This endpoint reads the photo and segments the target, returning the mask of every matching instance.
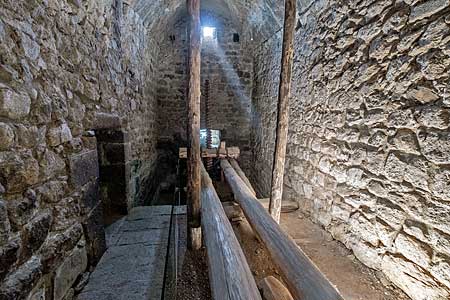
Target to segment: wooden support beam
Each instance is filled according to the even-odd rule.
[[[271,217],[258,200],[249,190],[241,178],[227,160],[221,159],[221,166],[225,177],[233,192],[236,200],[240,205],[248,221],[253,229],[267,249],[273,261],[287,285],[294,299],[323,300],[343,300],[342,296],[314,264],[285,232],[281,228],[277,222]]]
[[[229,161],[231,165],[235,170],[244,182],[249,189],[251,193],[255,196],[256,196],[256,193],[251,184],[249,180],[243,171],[240,167],[236,159],[229,159]]]
[[[294,300],[290,293],[287,289],[279,280],[272,276],[268,276],[262,280],[258,283],[258,286],[261,291],[262,296],[264,300]]]
[[[282,58],[278,102],[278,110],[275,148],[273,165],[270,202],[269,209],[270,213],[276,222],[280,222],[284,175],[285,161],[288,134],[289,116],[289,102],[292,76],[293,54],[294,53],[293,46],[294,37],[296,22],[296,0],[285,0],[285,15],[283,37]]]
[[[201,182],[200,167],[201,162],[200,139],[200,97],[201,93],[200,86],[201,50],[200,4],[200,0],[187,0],[187,4],[189,19],[190,41],[189,52],[189,79],[188,102],[188,170],[188,233],[189,237],[188,242],[188,246],[192,249],[199,249],[201,245],[201,235],[194,233],[195,229],[201,227],[200,212],[201,208],[200,197]]]
[[[229,147],[219,152],[218,149],[202,149],[201,154],[203,158],[239,158],[240,154],[240,149],[237,147]],[[179,158],[183,159],[187,158],[187,148],[179,148]]]
[[[211,180],[202,163],[202,187],[201,191],[202,205],[202,229],[208,256],[210,282],[213,299],[218,300],[262,300],[253,276],[244,254],[236,237]]]

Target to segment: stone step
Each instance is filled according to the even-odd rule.
[[[108,248],[94,271],[91,275],[88,283],[78,297],[79,300],[160,300],[163,292],[166,260],[169,238],[169,234],[172,211],[172,206],[150,206],[133,208],[128,215],[106,228]]]

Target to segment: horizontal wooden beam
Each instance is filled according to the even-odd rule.
[[[253,229],[267,249],[273,261],[288,287],[294,299],[321,300],[344,300],[336,289],[316,266],[285,232],[281,228],[277,222],[273,219],[254,195],[250,192],[245,183],[226,159],[221,159],[221,166],[225,177],[233,192],[236,200],[240,205],[248,221]]]
[[[201,187],[202,213],[202,229],[208,256],[210,282],[213,299],[218,300],[261,300],[260,294],[249,266],[231,225],[227,217],[211,180],[202,163],[201,168],[202,189]]]
[[[233,159],[239,158],[240,154],[240,149],[237,147],[229,147],[224,151],[220,151],[219,153],[218,149],[203,149],[201,152],[201,156],[204,158],[235,158]],[[187,148],[179,148],[179,158],[186,159],[187,157]]]

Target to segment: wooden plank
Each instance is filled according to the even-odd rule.
[[[225,151],[218,153],[218,149],[202,149],[201,154],[202,158],[232,158],[236,159],[239,158],[240,154],[240,149],[237,147],[228,147]],[[187,148],[179,148],[179,158],[184,159],[188,158],[187,157]]]
[[[236,159],[229,159],[229,161],[231,165],[235,170],[244,182],[254,196],[256,196],[256,192],[253,188],[249,180],[239,165]]]
[[[283,231],[279,225],[268,213],[263,206],[249,190],[241,178],[227,160],[222,159],[221,164],[225,177],[233,192],[236,200],[240,205],[248,221],[253,229],[267,249],[273,261],[287,285],[291,293],[295,299],[322,300],[342,300],[343,298],[335,288],[308,257],[303,252],[287,234]]]
[[[287,144],[289,119],[289,102],[292,76],[293,52],[293,45],[296,21],[296,0],[285,0],[285,17],[284,26],[281,68],[278,102],[278,110],[275,148],[273,166],[271,188],[271,199],[269,207],[270,213],[278,224],[280,220],[284,178],[285,160]]]
[[[191,234],[194,232],[190,229],[201,227],[200,212],[201,206],[200,199],[201,178],[200,171],[201,156],[200,143],[200,97],[201,93],[200,86],[201,50],[200,4],[200,0],[187,0],[187,4],[189,19],[190,30],[189,49],[189,64],[188,68],[189,72],[188,109],[188,178],[187,182],[188,188],[188,225],[189,239],[188,243],[191,249],[200,249],[202,239],[198,240],[198,234]]]
[[[228,220],[219,198],[215,190],[211,180],[204,166],[202,164],[202,187],[201,191],[202,203],[202,225],[205,243],[208,255],[210,283],[213,299],[219,300],[262,300],[255,281],[240,245]]]
[[[294,299],[288,290],[279,280],[272,276],[268,276],[259,282],[258,286],[261,292],[263,300],[294,300]]]

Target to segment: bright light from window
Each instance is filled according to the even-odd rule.
[[[215,36],[216,28],[212,27],[204,27],[202,28],[203,32],[203,37],[206,39],[211,39],[215,38]]]

